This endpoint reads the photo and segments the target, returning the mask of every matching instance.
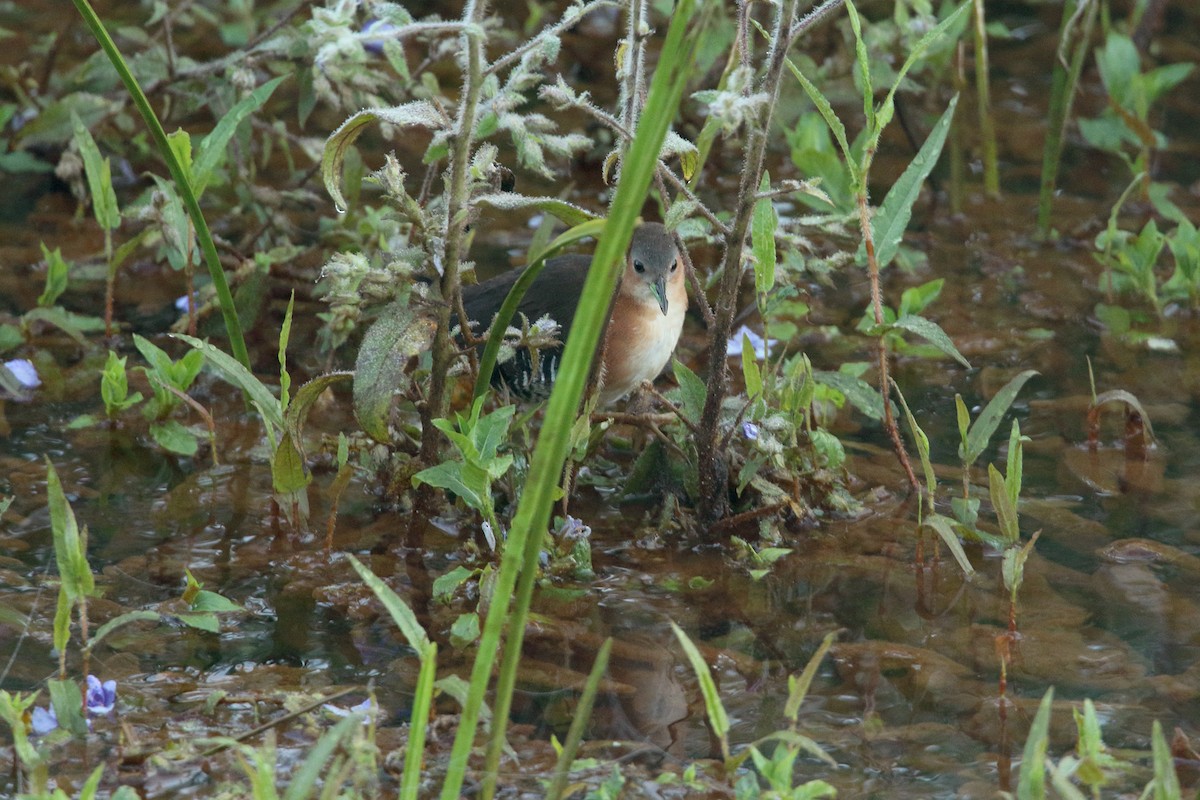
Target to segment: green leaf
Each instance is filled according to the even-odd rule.
[[[936,477],[930,455],[930,446],[928,437],[917,422],[898,386],[892,381],[893,388],[900,400],[912,437],[917,448],[924,475],[927,490],[930,500],[935,496],[936,486]]]
[[[1016,796],[1022,800],[1045,800],[1045,763],[1049,740],[1049,730],[1054,690],[1052,686],[1043,697],[1028,734],[1019,771]]]
[[[220,627],[219,621],[215,614],[207,612],[182,612],[175,615],[179,620],[188,626],[196,629],[210,633],[219,633]]]
[[[398,595],[354,556],[348,555],[349,561],[365,584],[369,587],[384,606],[414,651],[423,656],[428,653],[433,645],[411,609]]]
[[[47,475],[47,494],[56,560],[64,592],[71,603],[94,592],[94,578],[86,558],[86,530],[80,531],[74,514],[67,500],[58,475],[52,463],[46,457]]]
[[[186,457],[194,456],[198,450],[198,441],[196,436],[193,432],[176,420],[167,420],[151,424],[150,433],[155,442],[169,452]]]
[[[1003,477],[994,465],[988,465],[990,495],[1002,535],[1008,542],[1015,543],[1019,541],[1019,528],[1017,508],[1010,498]]]
[[[730,727],[729,720],[720,698],[719,692],[708,665],[690,638],[672,621],[671,627],[681,645],[698,680],[710,725],[714,734],[721,743],[724,755],[728,758],[728,735]]]
[[[850,174],[852,184],[856,186],[859,182],[860,168],[853,156],[844,125],[838,117],[827,99],[813,83],[801,73],[792,61],[788,59],[786,64],[813,103],[833,134],[837,142],[847,169]]]
[[[967,464],[973,463],[986,448],[992,436],[998,427],[1003,416],[1011,406],[1020,390],[1029,379],[1038,374],[1037,370],[1025,370],[1015,376],[1003,387],[994,396],[971,427],[967,437],[965,449],[960,447],[960,458]]]
[[[519,211],[535,211],[547,213],[569,226],[575,226],[594,220],[601,219],[596,214],[578,205],[553,197],[534,197],[522,195],[512,192],[501,192],[479,196],[474,202],[491,206],[497,209]]]
[[[294,443],[300,446],[303,440],[303,430],[307,417],[317,401],[326,390],[337,383],[354,381],[354,372],[340,371],[323,374],[313,378],[300,387],[288,405],[285,416],[285,430],[290,433]]]
[[[442,602],[449,602],[458,587],[474,576],[478,574],[479,570],[470,569],[462,565],[457,565],[451,571],[440,576],[434,580],[432,589],[433,599]]]
[[[682,403],[681,410],[685,418],[698,423],[702,414],[707,395],[707,389],[703,381],[689,368],[676,358],[672,369],[680,388]]]
[[[85,737],[88,732],[86,721],[83,715],[83,697],[78,684],[74,681],[68,680],[49,680],[47,684],[52,706],[60,728],[64,729],[76,737],[81,738]]]
[[[37,300],[38,307],[48,308],[52,306],[68,287],[69,267],[62,255],[60,247],[51,251],[41,242],[41,250],[47,265],[47,272],[44,290]]]
[[[305,468],[304,459],[295,445],[289,431],[285,430],[282,435],[271,460],[272,485],[275,492],[281,495],[286,495],[303,490],[311,481],[312,477]]]
[[[825,637],[815,653],[811,656],[800,676],[790,675],[788,680],[789,692],[784,709],[784,717],[794,724],[798,719],[801,704],[805,698],[821,662],[828,652],[837,636],[837,631],[831,631]],[[822,755],[828,758],[822,749]]]
[[[397,302],[389,306],[369,329],[365,335],[356,360],[353,388],[355,415],[363,431],[380,443],[389,443],[388,416],[396,389],[406,383],[405,375],[409,360],[428,350],[434,336],[434,324],[431,320],[418,317],[411,308]]]
[[[1177,800],[1183,796],[1175,768],[1172,752],[1164,737],[1161,724],[1156,718],[1152,725],[1152,748],[1154,772],[1154,791],[1153,796],[1154,800]]]
[[[237,603],[219,594],[206,590],[199,590],[189,604],[191,611],[223,613],[245,611],[243,607]]]
[[[953,119],[959,96],[956,94],[933,128],[917,154],[909,163],[900,177],[889,190],[882,204],[871,221],[878,266],[881,269],[887,266],[895,256],[911,218],[912,209],[920,194],[921,188],[938,161]],[[859,263],[866,263],[865,244],[860,244],[858,255]]]
[[[954,526],[954,522],[945,516],[934,513],[924,519],[923,524],[933,530],[941,539],[950,551],[955,560],[966,575],[973,575],[975,571],[966,555]]]
[[[757,294],[762,298],[773,289],[775,280],[776,258],[775,233],[777,225],[777,216],[771,200],[767,198],[761,198],[755,202],[751,223],[751,235],[752,251],[755,258],[755,286]],[[759,188],[760,194],[770,191],[770,176],[765,170]]]
[[[480,632],[479,616],[474,611],[460,615],[451,625],[450,636],[451,644],[457,649],[463,648],[473,643],[479,638]]]
[[[923,317],[912,315],[906,315],[898,318],[890,327],[911,332],[920,336],[942,352],[956,360],[965,367],[970,368],[970,364],[957,349],[947,334],[934,322]]]
[[[111,178],[111,161],[102,157],[94,139],[77,115],[72,113],[75,140],[78,146],[83,163],[96,220],[102,229],[114,230],[120,225],[120,213]]]
[[[268,81],[254,90],[220,117],[217,125],[204,138],[197,149],[195,161],[191,171],[194,191],[197,197],[201,196],[210,181],[214,172],[224,160],[228,143],[243,120],[262,106],[271,95],[275,89],[287,76],[281,75]]]

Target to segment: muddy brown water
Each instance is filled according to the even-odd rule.
[[[929,257],[916,274],[888,273],[889,300],[908,286],[944,276],[946,289],[930,311],[976,367],[967,371],[945,360],[900,357],[895,375],[931,436],[946,500],[958,487],[953,395],[959,392],[976,411],[1013,373],[1038,369],[1013,411],[1027,437],[1021,532],[1041,531],[1017,604],[1018,631],[1007,676],[1006,725],[1000,712],[998,640],[1007,629],[1009,608],[996,552],[968,545],[977,574],[970,580],[926,538],[926,564],[917,566],[915,512],[878,430],[847,413],[838,421],[851,449],[852,488],[865,509],[855,518],[825,517],[808,532],[781,532],[790,553],[757,581],[729,548],[700,542],[663,519],[658,505],[617,504],[604,492],[584,488],[574,509],[593,527],[594,579],[558,578],[538,595],[515,712],[514,744],[521,762],[504,767],[513,792],[534,792],[552,757],[544,740],[570,723],[575,692],[604,636],[617,642],[592,734],[628,745],[589,744],[601,759],[645,749],[622,764],[634,779],[715,755],[696,684],[667,625],[675,620],[697,641],[715,671],[738,748],[783,727],[788,675],[800,671],[827,631],[840,632],[804,707],[800,730],[823,746],[838,766],[801,758],[797,776],[829,780],[846,797],[992,797],[1009,758],[1016,760],[1038,700],[1051,685],[1056,689],[1050,753],[1059,758],[1074,745],[1070,711],[1087,697],[1097,703],[1107,744],[1141,760],[1126,786],[1145,784],[1151,721],[1200,737],[1200,424],[1194,413],[1200,385],[1200,315],[1180,306],[1139,326],[1174,342],[1173,351],[1152,350],[1108,334],[1093,311],[1105,298],[1091,246],[1126,178],[1122,164],[1071,141],[1054,218],[1065,238],[1053,245],[1035,243],[1031,235],[1055,13],[1014,5],[1008,23],[1026,34],[993,48],[1005,195],[988,200],[973,185],[963,215],[950,216],[941,195],[920,202],[908,243]],[[35,359],[45,383],[32,402],[0,401],[0,493],[17,498],[0,523],[0,601],[32,618],[28,631],[0,623],[0,688],[34,691],[57,669],[49,632],[56,592],[43,459],[52,459],[89,537],[89,556],[103,593],[90,604],[95,624],[138,607],[171,610],[185,571],[246,607],[213,635],[177,626],[133,626],[114,635],[92,660],[96,674],[119,681],[119,722],[101,719],[87,742],[60,746],[51,757],[61,774],[103,762],[150,797],[205,796],[210,786],[189,767],[128,757],[167,749],[175,739],[242,732],[305,699],[346,686],[373,684],[384,713],[379,742],[398,748],[416,674],[415,660],[341,558],[323,550],[331,470],[318,462],[308,529],[294,532],[274,507],[261,427],[227,385],[203,377],[194,394],[215,413],[220,463],[167,456],[149,444],[144,424],[68,430],[77,415],[97,412],[96,376],[105,350],[41,330],[16,354]],[[476,598],[459,596],[450,606],[429,601],[430,582],[462,562],[471,519],[457,514],[423,525],[391,507],[369,476],[361,476],[341,498],[333,552],[358,554],[416,607],[439,638]],[[75,218],[75,202],[49,183],[35,188],[0,233],[0,322],[32,308],[41,287],[39,240],[83,260],[101,247],[93,224]],[[1155,168],[1192,220],[1200,220],[1200,77],[1192,76],[1166,101],[1161,122],[1171,142]],[[1090,357],[1098,390],[1125,389],[1145,405],[1159,440],[1145,462],[1130,462],[1112,443],[1120,424],[1109,419],[1099,453],[1083,448],[1089,376]],[[177,275],[151,265],[121,283],[118,314],[146,336],[162,333],[181,288]],[[851,332],[868,296],[862,275],[848,271],[810,289],[813,323]],[[805,335],[804,347],[818,367],[869,356],[864,339]],[[1158,45],[1174,62],[1200,59],[1194,23],[1167,30]],[[313,436],[355,428],[344,392],[314,415]],[[99,282],[76,277],[63,303],[95,314]],[[262,376],[272,371],[274,328],[263,324],[251,337]],[[294,760],[313,734],[295,722],[280,734],[281,751]],[[477,255],[521,241],[520,228],[478,236]],[[295,347],[298,371],[312,375],[326,366],[313,347]],[[680,353],[699,367],[703,336],[693,319]],[[299,307],[297,342],[312,334],[317,302]],[[1103,99],[1092,69],[1079,106],[1095,112]],[[444,670],[466,672],[465,655],[443,647]],[[884,173],[906,155],[895,147],[880,157]],[[299,268],[280,277],[277,298],[295,281]],[[7,770],[0,770],[0,795],[13,791]],[[783,152],[771,174],[787,172]],[[444,729],[431,747],[449,747]]]

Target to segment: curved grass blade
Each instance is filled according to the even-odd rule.
[[[237,361],[248,370],[250,363],[235,305],[211,235],[191,183],[180,164],[154,111],[103,24],[87,0],[71,0],[117,72],[149,129],[161,156],[164,160],[191,217],[218,299],[233,354]]]

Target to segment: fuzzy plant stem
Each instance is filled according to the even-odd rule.
[[[459,104],[449,176],[445,250],[442,267],[441,294],[444,302],[438,306],[436,331],[432,348],[431,382],[428,396],[420,411],[422,430],[420,460],[426,467],[438,463],[443,438],[431,421],[446,416],[449,404],[447,375],[455,355],[455,344],[450,335],[451,304],[461,306],[461,279],[459,267],[465,252],[469,200],[468,169],[483,78],[483,31],[480,25],[486,4],[483,0],[471,0],[463,11],[463,38],[466,51],[466,66],[462,96]],[[418,507],[425,512],[431,511],[436,500],[436,489],[423,484],[419,490]],[[460,320],[465,318],[460,307]]]
[[[713,524],[729,512],[726,460],[721,442],[720,421],[721,408],[728,393],[729,378],[724,343],[729,337],[737,307],[737,301],[742,274],[742,253],[763,171],[771,121],[778,98],[788,50],[793,37],[798,0],[785,0],[776,18],[770,41],[766,71],[759,90],[767,96],[763,117],[748,133],[735,216],[730,234],[726,237],[719,289],[714,309],[714,320],[708,334],[709,364],[706,398],[696,439],[699,486],[699,513],[704,523]]]

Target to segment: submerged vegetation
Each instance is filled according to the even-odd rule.
[[[710,3],[706,0],[530,3],[520,12],[474,0],[452,9],[391,2],[135,4],[100,14],[75,0],[82,27],[21,34],[28,50],[2,70],[0,169],[16,188],[2,215],[19,222],[56,197],[84,235],[37,241],[39,284],[0,306],[0,440],[12,432],[5,410],[69,400],[57,440],[0,489],[0,658],[0,713],[11,738],[0,794],[27,797],[166,796],[205,763],[189,795],[222,797],[512,796],[810,798],[878,793],[870,753],[853,763],[836,691],[813,703],[815,683],[840,681],[853,692],[854,736],[875,746],[901,725],[887,713],[888,691],[912,692],[905,727],[933,705],[985,698],[971,725],[980,771],[937,792],[1021,797],[1184,796],[1195,730],[1177,729],[1169,744],[1157,719],[1110,750],[1088,690],[1107,685],[1084,655],[1065,677],[1038,624],[1085,625],[1082,612],[1045,588],[1066,569],[1038,553],[1064,518],[1060,502],[1027,498],[1031,426],[1010,416],[1046,363],[1030,354],[1053,332],[1010,324],[1025,353],[1007,362],[977,336],[969,349],[942,325],[980,305],[910,232],[951,208],[958,222],[1002,202],[1007,181],[992,44],[1020,39],[980,1]],[[1164,3],[1066,0],[1056,34],[1037,215],[1021,222],[1023,246],[1078,251],[1096,263],[1087,312],[1113,347],[1179,354],[1200,300],[1200,245],[1194,203],[1157,161],[1169,145],[1160,108],[1196,71],[1146,50]],[[598,405],[596,356],[637,220],[661,220],[678,242],[694,314],[666,377],[616,409]],[[1096,390],[1083,402],[1090,459],[1072,478],[1098,496],[1145,488],[1158,468],[1150,405],[1123,387]],[[327,649],[207,657],[287,613],[263,597],[264,580],[302,587],[287,603],[324,609],[383,663],[335,672]],[[132,546],[106,530],[101,548],[75,514],[122,516],[131,463],[153,463],[171,514],[192,513],[220,544]],[[566,342],[555,339],[556,322],[513,313],[546,259],[595,239],[593,262]],[[1055,197],[1079,151],[1123,167],[1098,221],[1056,217]],[[562,346],[561,365],[546,403],[520,404],[489,386],[494,363]],[[167,740],[149,744],[113,710],[161,721],[168,698],[134,679],[187,673],[196,707]],[[487,331],[467,327],[461,288],[510,264],[527,270]],[[640,579],[652,588],[628,606],[653,608],[652,645],[624,642],[601,602]],[[1156,561],[1190,576],[1196,556],[1149,540],[1104,541],[1111,564]],[[870,574],[884,562],[878,609],[830,612],[820,588]],[[822,563],[833,530],[885,519],[890,531]],[[1195,668],[1155,675],[1154,692],[1196,703]],[[246,688],[223,678],[294,660],[304,671]],[[1116,402],[1125,411],[1121,447],[1103,446],[1100,409]],[[708,620],[706,607],[736,582],[750,605]],[[786,687],[755,707],[729,690],[737,682]],[[718,568],[676,573],[673,559],[716,552]],[[884,606],[894,568],[917,611]],[[1004,266],[1003,292],[1018,295],[1034,266]],[[921,646],[875,647],[891,634],[925,625]],[[73,448],[94,447],[115,472],[90,474]],[[1113,657],[1117,683],[1147,676],[1139,660]],[[669,565],[659,574],[621,560],[626,547]],[[139,569],[158,594],[153,601],[121,584]],[[27,555],[28,521],[44,511],[43,541]],[[147,635],[179,649],[137,659]],[[109,745],[99,760],[74,758],[97,735]],[[1075,719],[1074,735],[1053,731],[1052,712]],[[58,591],[53,615],[37,600],[44,585]],[[604,527],[617,527],[617,546],[595,545]],[[53,560],[57,581],[30,576]],[[782,646],[758,631],[770,616]],[[683,600],[665,613],[654,591]],[[939,653],[949,640],[970,666]],[[930,732],[903,728],[919,750]],[[1076,702],[1053,701],[1063,679]],[[945,747],[968,749],[957,727]],[[243,548],[262,561],[235,567]],[[267,698],[281,713],[258,718]]]

